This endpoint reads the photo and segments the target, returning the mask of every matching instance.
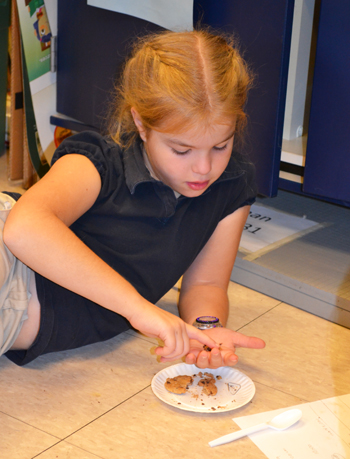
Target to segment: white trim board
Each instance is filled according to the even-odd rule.
[[[345,327],[350,328],[350,301],[325,291],[316,288],[261,266],[249,261],[237,258],[236,262],[231,274],[231,281],[235,282],[242,285],[288,304]]]

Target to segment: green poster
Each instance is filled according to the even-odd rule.
[[[17,5],[20,25],[22,46],[22,60],[24,95],[24,106],[26,118],[26,126],[29,152],[33,164],[40,178],[46,173],[49,168],[43,147],[42,139],[45,139],[45,130],[42,126],[48,124],[47,108],[51,103],[50,97],[45,97],[45,95],[51,96],[53,76],[50,72],[51,62],[51,32],[47,16],[44,0],[17,0]]]
[[[17,2],[22,38],[29,80],[31,82],[50,71],[50,57],[51,33],[45,7],[44,0],[17,0]]]

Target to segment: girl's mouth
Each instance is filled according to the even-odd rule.
[[[209,184],[209,180],[202,182],[187,182],[187,184],[191,189],[196,191],[205,189],[208,185]]]

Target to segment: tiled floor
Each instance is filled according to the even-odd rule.
[[[232,421],[233,417],[281,408],[338,395],[350,393],[350,330],[331,323],[236,284],[230,283],[231,314],[228,325],[247,334],[262,337],[268,346],[263,350],[238,349],[240,358],[237,368],[252,378],[256,386],[256,393],[251,403],[235,411],[223,413],[200,414],[178,410],[163,403],[153,394],[150,385],[152,377],[166,365],[158,363],[151,351],[154,341],[133,332],[127,332],[108,342],[90,346],[78,350],[44,356],[26,367],[16,367],[4,357],[0,357],[0,458],[5,459],[28,459],[36,457],[43,459],[144,458],[161,459],[234,457],[236,459],[265,458],[248,437],[211,450],[207,442],[238,428]],[[173,288],[159,304],[168,310],[175,311],[177,292]]]
[[[158,363],[151,351],[155,342],[134,332],[127,332],[110,341],[73,351],[44,356],[26,367],[17,367],[4,357],[0,357],[0,459],[84,459],[189,458],[195,459],[233,457],[237,459],[258,459],[266,457],[247,437],[211,450],[208,441],[239,428],[232,418],[350,393],[350,330],[337,325],[237,284],[231,283],[229,291],[231,307],[229,326],[246,334],[262,337],[268,346],[260,351],[243,349],[237,351],[240,358],[236,368],[248,375],[256,384],[256,393],[251,403],[233,412],[202,414],[182,411],[164,404],[152,392],[150,385],[152,376],[167,365]],[[160,302],[160,306],[176,313],[177,292],[174,287]],[[18,186],[8,184],[5,177],[0,183],[2,189],[17,191]],[[0,160],[0,176],[5,164],[3,156]]]

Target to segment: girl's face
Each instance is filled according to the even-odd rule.
[[[145,146],[148,158],[156,178],[177,192],[187,197],[198,197],[213,183],[219,178],[226,168],[231,155],[233,144],[235,125],[235,118],[231,124],[223,125],[213,125],[208,129],[191,129],[178,135],[152,130],[146,133],[136,111],[132,111],[135,122]]]

